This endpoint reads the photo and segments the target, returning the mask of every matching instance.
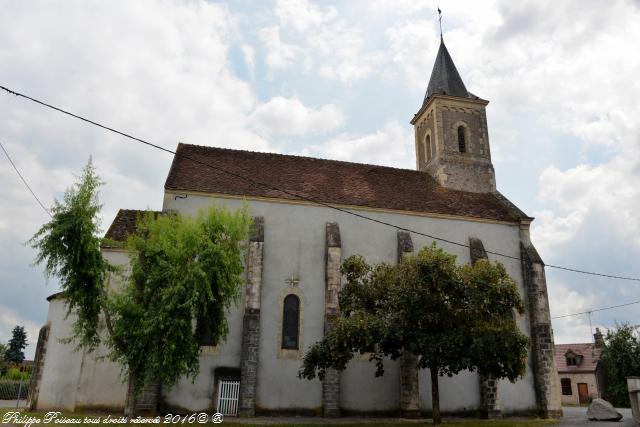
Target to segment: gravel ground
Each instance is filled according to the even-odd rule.
[[[590,421],[586,417],[587,407],[563,407],[564,417],[558,425],[565,426],[591,426],[595,427],[600,426],[634,427],[637,426],[632,417],[631,409],[627,408],[616,408],[616,410],[622,414],[623,418],[618,422]]]

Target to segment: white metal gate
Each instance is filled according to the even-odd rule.
[[[225,416],[237,416],[239,395],[240,381],[224,380],[220,380],[218,388],[218,396],[217,411]]]

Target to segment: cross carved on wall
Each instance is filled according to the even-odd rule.
[[[291,276],[284,282],[291,288],[297,287],[300,281],[294,274],[289,275]]]

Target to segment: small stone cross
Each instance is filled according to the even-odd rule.
[[[289,278],[284,282],[287,283],[290,288],[294,288],[297,287],[300,281],[294,274],[291,274]]]

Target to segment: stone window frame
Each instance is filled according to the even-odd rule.
[[[418,141],[417,144],[417,151],[418,165],[418,169],[421,169],[426,163],[426,151],[425,146],[422,141]]]
[[[436,154],[435,144],[433,140],[431,129],[428,129],[425,134],[424,138],[425,154],[425,165],[429,164]]]
[[[299,337],[299,325],[300,303],[300,299],[297,295],[290,293],[285,296],[283,303],[283,324],[282,322],[283,339],[280,346],[284,349],[294,350],[298,350],[300,346]]]
[[[304,355],[304,313],[305,301],[302,293],[298,287],[293,287],[287,286],[279,293],[278,300],[278,329],[277,342],[276,340],[278,358],[293,359],[302,359]],[[282,327],[284,319],[284,300],[289,294],[293,294],[297,296],[299,300],[299,313],[298,336],[298,349],[290,349],[282,348]]]
[[[465,155],[471,153],[472,143],[471,145],[472,137],[471,130],[469,125],[466,121],[458,120],[452,126],[452,132],[455,136],[455,152],[461,155]],[[461,152],[459,149],[458,134],[460,126],[464,128],[464,137],[465,151]]]
[[[572,388],[572,383],[570,378],[562,378],[560,379],[561,385],[561,392],[563,396],[569,396],[573,395]]]

